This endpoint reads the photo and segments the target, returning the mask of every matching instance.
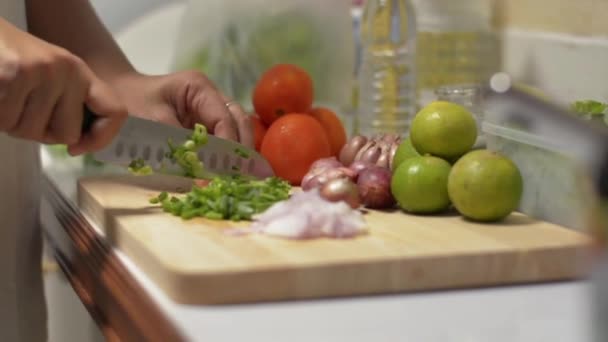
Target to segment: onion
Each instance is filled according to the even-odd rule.
[[[388,168],[389,166],[389,159],[390,149],[392,145],[392,144],[382,141],[380,144],[381,150],[379,158],[377,159],[375,163],[376,165],[381,167]]]
[[[389,166],[389,157],[388,153],[382,153],[376,162],[376,165],[384,168],[388,168]]]
[[[364,153],[377,144],[376,143],[376,142],[372,140],[370,140],[366,142],[357,153],[355,156],[354,161],[361,160]],[[346,165],[349,166],[350,164]]]
[[[301,186],[304,191],[310,190],[314,188],[318,185],[318,175],[310,172],[305,175],[303,179],[302,178]]]
[[[392,166],[392,162],[396,150],[400,144],[402,137],[398,134],[377,134],[368,138],[363,136],[356,136],[345,145],[341,151],[339,160],[346,166],[350,167],[353,163],[361,161],[368,163],[377,165],[386,168],[390,170]],[[356,169],[360,170],[361,166]]]
[[[357,154],[368,141],[367,137],[361,136],[355,136],[345,145],[343,147],[340,152],[339,159],[340,162],[345,165],[348,166],[354,161]]]
[[[386,142],[388,144],[392,144],[401,138],[399,136],[398,134],[387,134],[382,137],[382,141]]]
[[[329,181],[321,187],[320,193],[323,198],[331,202],[336,202],[343,201],[348,204],[351,208],[355,209],[359,207],[361,202],[360,201],[359,194],[356,186],[353,182],[346,178],[338,178]]]
[[[398,148],[400,144],[400,142],[396,142],[398,143],[393,144],[389,152],[389,169],[391,169],[392,171],[394,157]]]
[[[339,167],[337,168],[320,168],[314,169],[308,172],[304,177],[301,183],[302,189],[306,191],[315,188],[323,186],[326,183],[334,179],[343,178],[351,180],[355,180],[357,176],[357,172],[349,168],[343,167]]]
[[[353,180],[358,176],[358,172],[350,168],[346,167],[341,167],[337,169],[341,171],[342,171],[345,176],[350,179]]]
[[[391,192],[391,174],[388,169],[378,166],[373,166],[362,171],[359,175],[357,184],[361,201],[364,206],[374,209],[381,209],[390,208],[395,205],[395,200]]]
[[[366,162],[368,162],[374,164],[376,163],[378,159],[381,155],[381,148],[378,146],[373,146],[363,153],[360,160]]]
[[[365,169],[370,167],[374,165],[373,164],[362,161],[355,161],[349,168],[357,173],[357,175]]]
[[[310,166],[309,170],[313,170],[321,168],[334,168],[343,166],[341,162],[339,161],[334,157],[329,157],[331,158],[326,158],[320,159],[316,161]]]
[[[355,178],[357,174],[352,170],[348,168],[342,167],[341,168],[329,169],[322,173],[326,178],[327,176],[328,181],[331,180],[339,178],[344,178],[353,179]]]

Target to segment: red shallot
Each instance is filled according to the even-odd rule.
[[[395,203],[395,200],[391,192],[391,174],[389,170],[385,168],[376,166],[363,170],[359,175],[357,184],[362,204],[366,207],[373,209],[385,209],[393,207]]]
[[[339,161],[346,166],[350,166],[357,161],[363,161],[390,169],[395,152],[401,141],[400,135],[396,134],[378,134],[369,138],[364,136],[355,136],[343,146],[339,156]]]
[[[337,178],[329,181],[323,185],[320,189],[320,193],[323,198],[331,202],[336,202],[343,201],[348,204],[351,208],[356,209],[360,206],[360,200],[358,191],[357,187],[351,180],[344,178]]]
[[[309,190],[320,187],[329,181],[340,178],[346,178],[354,181],[358,173],[353,170],[347,167],[325,168],[318,167],[318,168],[310,170],[304,177],[301,183],[302,190]]]
[[[341,162],[336,159],[336,157],[328,157],[330,158],[326,158],[320,159],[316,161],[310,166],[309,170],[323,169],[330,168],[342,167],[343,165]]]
[[[359,173],[368,168],[373,166],[373,164],[362,161],[356,161],[350,165],[349,168],[357,173],[357,177]]]

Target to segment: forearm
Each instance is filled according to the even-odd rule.
[[[113,83],[125,76],[133,73],[134,69],[97,16],[88,0],[26,0],[29,31],[33,34],[49,42],[64,48],[83,59],[98,76],[107,82]]]

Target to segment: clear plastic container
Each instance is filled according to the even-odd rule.
[[[590,177],[586,170],[576,162],[563,154],[554,145],[527,132],[513,127],[505,127],[499,124],[486,121],[482,123],[482,129],[488,149],[499,152],[508,157],[518,166],[524,180],[524,190],[520,204],[519,211],[537,219],[550,222],[573,229],[584,231],[593,224],[593,208],[597,207],[598,200],[589,183]]]

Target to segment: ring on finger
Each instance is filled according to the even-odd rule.
[[[233,101],[229,101],[225,103],[226,107],[229,108],[231,108],[229,107],[238,103],[234,101]]]

